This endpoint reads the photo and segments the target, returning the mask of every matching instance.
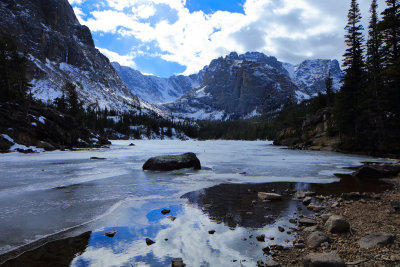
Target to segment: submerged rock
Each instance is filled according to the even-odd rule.
[[[146,240],[145,240],[147,245],[149,246],[155,243],[156,242],[150,239],[151,238],[146,238]]]
[[[143,170],[169,171],[174,170],[186,168],[192,168],[196,170],[201,169],[201,165],[199,160],[194,153],[186,153],[179,155],[169,155],[163,156],[153,157],[147,160],[143,166]]]
[[[359,178],[384,178],[391,177],[395,176],[400,173],[400,165],[394,164],[386,164],[374,165],[369,164],[362,166],[352,175]]]
[[[169,209],[164,209],[160,212],[164,215],[165,215],[171,212]]]
[[[118,233],[118,231],[114,230],[112,231],[111,231],[104,233],[105,236],[110,237],[111,237],[111,238],[115,236],[116,233]]]
[[[306,256],[303,260],[303,266],[306,267],[344,267],[345,265],[344,261],[342,260],[338,254],[334,252],[329,252],[331,253],[311,253]]]
[[[172,258],[171,265],[173,267],[184,267],[187,265],[183,263],[183,259],[181,258],[174,258],[173,260]]]
[[[367,249],[379,246],[380,247],[393,243],[395,239],[393,235],[380,232],[382,233],[375,233],[365,236],[359,240],[358,244],[359,244],[361,248],[363,248]]]
[[[261,235],[256,236],[257,241],[261,242],[265,242],[265,234],[261,234]]]

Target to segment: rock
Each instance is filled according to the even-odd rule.
[[[393,235],[385,233],[374,233],[368,235],[361,238],[358,242],[361,248],[370,249],[368,248],[378,247],[376,246],[382,247],[393,243],[395,238]]]
[[[268,254],[270,252],[270,248],[267,246],[268,247],[265,247],[261,250],[266,254]]]
[[[335,215],[333,215],[326,221],[325,226],[328,231],[332,233],[340,233],[349,231],[350,227],[349,223],[346,220],[343,216]]]
[[[171,212],[169,209],[164,209],[160,212],[164,215],[165,215]]]
[[[329,218],[330,217],[333,215],[329,214],[322,214],[320,217],[323,222],[325,223]]]
[[[265,234],[260,234],[262,235],[257,235],[256,237],[257,241],[261,242],[265,242]]]
[[[171,155],[155,157],[148,159],[143,166],[143,170],[169,171],[178,169],[187,168],[192,168],[197,170],[201,169],[201,165],[199,160],[194,153],[186,153],[179,155]]]
[[[340,207],[340,203],[336,201],[337,202],[335,202],[330,206],[333,208]]]
[[[111,237],[111,238],[115,236],[115,234],[119,231],[114,230],[112,231],[111,231],[104,233],[105,236],[110,237]]]
[[[244,175],[248,173],[245,172],[241,172],[238,174]]]
[[[310,197],[315,195],[315,192],[307,191],[298,191],[294,194],[294,198],[300,200],[300,199],[304,199],[306,197]]]
[[[272,200],[280,200],[282,199],[282,195],[275,193],[258,192],[258,197],[261,201]]]
[[[295,243],[294,246],[295,248],[299,249],[303,249],[307,246],[305,244],[301,243]]]
[[[155,243],[156,242],[150,239],[151,238],[146,238],[146,244],[149,246]]]
[[[273,250],[282,250],[285,248],[281,245],[278,245],[274,243],[269,243],[269,247]]]
[[[400,201],[393,201],[389,204],[391,204],[391,213],[394,213],[399,214],[400,212]]]
[[[289,223],[294,224],[298,223],[297,222],[297,220],[292,218],[290,220],[289,218]]]
[[[183,263],[183,259],[181,258],[174,258],[173,260],[172,258],[171,265],[173,267],[184,267],[187,265]]]
[[[265,264],[265,266],[272,267],[280,266],[281,265],[272,259],[268,259]]]
[[[259,260],[258,262],[257,260],[257,267],[265,267],[266,266],[263,261]]]
[[[131,143],[130,142],[129,146],[135,146],[135,144]]]
[[[315,205],[311,203],[311,205],[310,203],[307,207],[307,209],[315,212],[319,212],[325,209],[325,207],[321,206]]]
[[[300,218],[299,220],[299,224],[305,226],[313,226],[317,224],[317,222],[315,220],[307,218]]]
[[[309,205],[311,202],[312,201],[312,197],[305,197],[302,202],[305,206]]]
[[[35,146],[38,148],[42,148],[46,150],[47,151],[52,151],[57,149],[54,146],[48,142],[43,141],[39,141],[37,145]]]
[[[171,220],[171,221],[175,221],[176,217],[174,216],[168,216],[167,218]]]
[[[207,232],[210,234],[213,235],[216,231],[215,230],[211,230]]]
[[[396,176],[400,171],[400,165],[392,164],[387,164],[373,165],[369,164],[367,165],[361,166],[357,171],[352,174],[354,176],[360,178],[384,178]]]
[[[340,258],[338,254],[334,252],[329,252],[331,253],[311,253],[306,256],[303,260],[303,266],[306,267],[344,267],[345,265],[344,261]]]
[[[90,160],[106,160],[106,158],[98,157],[90,157]]]
[[[400,255],[391,255],[390,258],[391,261],[400,261]]]
[[[279,226],[278,225],[278,229],[280,232],[284,232],[285,230],[283,227]]]
[[[349,193],[342,193],[341,198],[344,200],[356,200],[356,201],[361,199],[362,197],[362,195],[358,192],[353,192]]]
[[[322,243],[327,242],[331,241],[330,240],[329,236],[324,233],[317,231],[318,232],[314,232],[309,235],[306,242],[309,247],[316,248]]]

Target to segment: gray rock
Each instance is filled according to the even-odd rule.
[[[400,165],[394,164],[383,164],[375,165],[369,164],[367,165],[361,166],[354,174],[353,172],[353,176],[360,178],[383,178],[392,177],[400,173]]]
[[[143,166],[143,170],[147,170],[166,171],[181,169],[186,168],[201,169],[201,165],[199,160],[194,153],[186,153],[179,155],[172,155],[153,157],[147,160]]]
[[[317,224],[317,222],[315,220],[307,218],[300,218],[299,220],[299,224],[305,226],[313,226]]]
[[[346,220],[343,216],[335,215],[333,215],[326,221],[325,226],[328,231],[332,233],[340,233],[349,231],[350,227],[349,223]]]
[[[316,248],[322,243],[327,242],[331,241],[330,240],[329,236],[322,232],[316,231],[318,232],[314,232],[309,235],[306,242],[309,247]]]
[[[307,209],[315,212],[319,212],[325,209],[325,207],[317,205],[315,205],[311,203],[311,205],[310,203],[307,207]]]
[[[46,150],[47,151],[52,151],[57,149],[54,146],[48,142],[44,141],[39,141],[37,145],[36,145],[38,148],[42,148]]]
[[[345,265],[344,261],[342,260],[338,254],[334,252],[329,252],[331,253],[311,253],[306,256],[303,260],[303,266],[306,267],[344,267]]]
[[[281,265],[272,259],[268,259],[265,264],[265,266],[270,267],[276,267]]]
[[[283,227],[279,226],[278,225],[278,229],[280,232],[284,232],[285,230]]]
[[[320,217],[323,222],[325,223],[329,218],[330,217],[333,215],[329,214],[322,214]]]
[[[282,195],[275,193],[258,192],[258,197],[261,201],[272,200],[280,200],[282,199]]]
[[[174,258],[173,260],[172,258],[171,265],[173,267],[184,267],[187,265],[183,263],[183,259],[181,258]]]
[[[370,234],[361,238],[358,243],[359,244],[361,248],[369,249],[370,248],[377,247],[377,246],[381,247],[385,246],[394,242],[395,237],[391,234],[383,233],[379,232],[381,233],[376,233]]]
[[[301,200],[305,198],[306,197],[310,197],[315,195],[315,192],[307,191],[298,191],[294,194],[294,198],[300,200],[301,198]]]

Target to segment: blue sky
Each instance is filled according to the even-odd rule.
[[[347,18],[346,18],[350,0],[231,0],[69,0],[81,24],[87,25],[91,30],[96,47],[112,61],[117,61],[122,65],[137,69],[143,73],[166,77],[175,74],[189,74],[197,72],[215,58],[226,55],[232,51],[243,53],[249,51],[258,51],[269,55],[276,56],[279,60],[296,64],[305,59],[318,58],[335,58],[340,60],[345,48],[343,36]],[[369,15],[368,10],[371,0],[359,0],[365,23]],[[384,0],[377,1],[383,8]]]

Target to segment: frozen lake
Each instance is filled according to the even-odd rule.
[[[89,246],[84,253],[73,260],[72,266],[169,266],[171,258],[182,257],[188,266],[221,266],[229,259],[231,266],[252,265],[261,256],[260,249],[245,249],[236,241],[249,233],[268,232],[269,226],[264,224],[250,228],[243,223],[233,227],[206,214],[182,195],[220,184],[257,184],[275,182],[314,183],[331,183],[339,180],[332,173],[345,173],[342,167],[359,165],[363,161],[378,161],[369,157],[326,152],[288,150],[272,146],[270,142],[264,141],[249,142],[241,141],[174,141],[137,140],[131,141],[114,141],[110,149],[83,150],[70,152],[55,151],[36,154],[23,154],[13,153],[0,155],[0,253],[4,253],[14,248],[52,234],[71,229],[93,231],[89,241]],[[169,172],[151,172],[142,170],[142,165],[149,157],[175,153],[195,152],[202,163],[202,171],[185,170]],[[173,222],[160,214],[160,209],[169,207],[176,218]],[[108,230],[119,230],[112,240],[102,234]],[[290,214],[296,207],[289,205],[282,207],[282,214]],[[155,245],[147,246],[142,242],[147,236],[157,241]],[[217,232],[211,238],[207,232],[211,228]],[[90,160],[91,157],[107,158],[104,160]],[[277,243],[290,237],[281,236]],[[278,219],[273,225],[280,224]],[[132,142],[136,146],[127,146]],[[164,245],[160,241],[167,239]]]

